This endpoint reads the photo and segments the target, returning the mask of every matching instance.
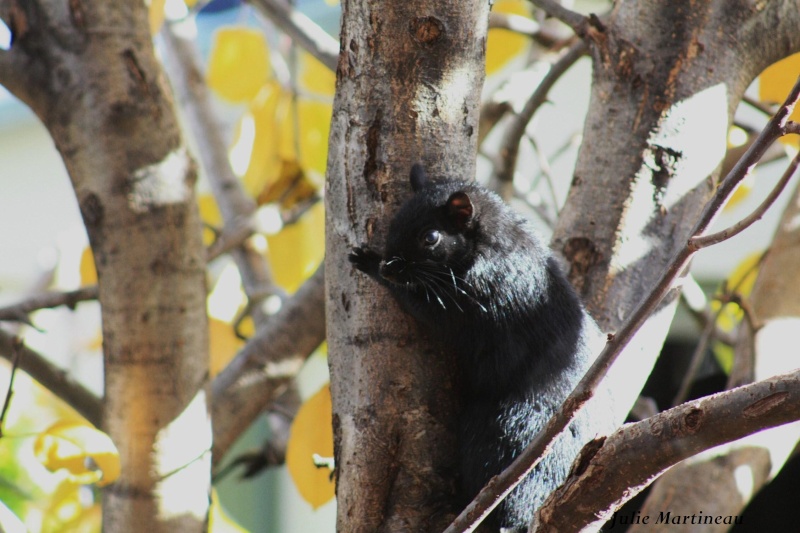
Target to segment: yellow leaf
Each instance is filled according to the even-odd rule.
[[[727,291],[732,291],[745,298],[750,295],[758,275],[760,261],[763,256],[763,252],[759,251],[748,256],[734,268],[723,286]],[[713,313],[720,312],[716,322],[720,329],[726,332],[731,332],[736,328],[743,318],[744,314],[741,308],[735,303],[723,303],[715,299],[710,306]],[[717,360],[725,371],[729,373],[733,360],[733,349],[719,342],[714,342],[712,349]],[[718,290],[718,294],[722,292],[723,287]]]
[[[775,63],[763,71],[759,77],[759,99],[766,103],[783,103],[800,74],[800,52]],[[795,135],[781,137],[781,142],[795,146],[800,145],[800,137]],[[796,106],[789,119],[795,121],[800,120],[800,106]]]
[[[724,211],[728,211],[740,203],[749,196],[753,189],[755,184],[755,178],[754,173],[752,170],[736,187],[729,197],[723,209]]]
[[[149,24],[151,35],[154,35],[158,33],[165,19],[165,9],[166,0],[150,0],[148,10]]]
[[[286,462],[288,470],[302,497],[316,509],[334,497],[334,484],[329,468],[318,468],[314,462],[314,454],[328,459],[333,456],[332,409],[329,385],[325,385],[301,406],[293,423],[287,445]]]
[[[203,232],[203,241],[205,246],[209,246],[215,239],[215,233],[209,228],[216,228],[221,229],[222,223],[222,217],[213,195],[205,193],[197,196],[198,207],[201,219],[204,225]]]
[[[333,96],[335,91],[335,73],[332,71],[308,52],[303,51],[300,55],[300,70],[299,85],[306,92],[324,96]]]
[[[324,253],[324,207],[322,202],[318,202],[295,223],[285,227],[278,234],[267,236],[269,252],[268,259],[276,283],[289,292],[294,292],[316,269],[322,260]]]
[[[277,113],[280,105],[288,106],[289,95],[278,83],[273,81],[264,86],[255,99],[251,102],[248,111],[242,119],[234,145],[243,141],[242,136],[243,124],[248,120],[252,121],[253,130],[247,165],[242,177],[242,183],[248,193],[255,199],[268,186],[278,180],[282,164],[278,148],[279,138],[284,134],[279,129],[277,122]]]
[[[81,256],[79,269],[81,282],[82,286],[97,284],[98,279],[92,252],[91,248],[87,246],[83,251]]]
[[[512,59],[523,51],[530,42],[530,38],[508,30],[495,28],[488,31],[486,55],[486,74],[490,75],[500,70]],[[491,9],[495,12],[519,15],[530,18],[530,13],[527,1],[519,0],[498,0]]]
[[[726,283],[728,289],[733,290],[740,295],[746,297],[750,295],[758,275],[760,261],[763,256],[763,251],[759,251],[749,255],[741,262],[736,266],[729,276]]]
[[[101,510],[99,504],[88,505],[84,503],[86,498],[81,496],[81,485],[68,480],[59,484],[51,496],[42,516],[43,520],[41,531],[54,532],[93,533],[101,530]]]
[[[299,98],[298,103],[298,121],[300,133],[299,143],[301,167],[306,170],[313,170],[320,176],[324,176],[326,171],[328,146],[332,109],[332,104],[303,98]],[[323,186],[320,181],[318,187]]]
[[[212,488],[211,505],[209,515],[209,522],[208,529],[209,533],[248,533],[248,531],[235,522],[225,511],[219,500],[217,490]]]
[[[243,341],[236,336],[231,325],[217,319],[211,318],[209,322],[210,364],[210,372],[212,377],[218,374],[230,361],[244,343]]]
[[[64,468],[69,472],[72,481],[83,484],[96,483],[101,487],[111,483],[120,476],[120,462],[118,452],[110,438],[104,433],[86,423],[71,421],[59,421],[37,436],[34,445],[34,452],[38,460],[49,470],[54,471]]]
[[[240,27],[217,29],[209,58],[207,77],[208,85],[221,97],[232,102],[246,102],[252,100],[270,77],[269,49],[263,35],[258,30]]]
[[[751,145],[751,138],[745,130],[735,125],[729,126],[728,136],[726,160],[730,158],[740,158]],[[753,189],[755,184],[755,177],[756,169],[752,169],[739,183],[729,197],[723,208],[724,211],[729,211],[749,196]],[[723,165],[723,172],[729,171]]]
[[[293,99],[289,96],[280,100],[276,109],[276,116],[275,118],[278,130],[280,132],[278,140],[278,153],[281,160],[286,161],[295,161],[298,159],[297,150],[297,141],[295,135],[297,118]]]
[[[328,163],[328,137],[331,126],[331,104],[307,98],[298,98],[296,104],[290,97],[279,101],[275,114],[278,134],[278,158],[286,164],[297,162],[307,176],[311,169],[320,176],[324,176],[326,167]],[[316,184],[316,188],[322,187],[322,180]]]

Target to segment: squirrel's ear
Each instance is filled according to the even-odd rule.
[[[415,163],[412,167],[410,171],[410,183],[413,191],[416,192],[420,190],[428,181],[428,177],[421,163]]]
[[[448,199],[446,206],[448,215],[455,225],[462,230],[470,226],[473,219],[474,211],[474,207],[469,196],[466,192],[460,191],[452,194]]]

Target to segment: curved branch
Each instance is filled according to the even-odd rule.
[[[102,424],[102,399],[97,396],[75,380],[64,370],[53,364],[40,354],[22,345],[21,350],[21,355],[18,368],[24,371],[95,426],[100,428]],[[15,337],[0,328],[0,356],[9,360],[14,350]]]
[[[501,157],[490,180],[490,187],[494,190],[503,190],[502,184],[507,184],[513,182],[513,175],[516,165],[520,142],[525,133],[525,129],[535,113],[547,99],[548,92],[558,80],[588,49],[584,41],[577,41],[553,64],[538,86],[519,113],[513,116],[513,120],[506,131],[499,149]]]
[[[740,233],[762,218],[765,213],[774,203],[783,191],[795,172],[800,162],[800,152],[792,160],[780,179],[766,198],[753,212],[735,224],[723,230],[709,235],[692,237],[689,242],[689,246],[697,250],[722,242],[731,238]]]
[[[624,426],[605,439],[599,448],[591,443],[585,447],[564,485],[551,495],[537,514],[535,526],[531,531],[583,531],[590,526],[599,526],[609,519],[614,511],[651,483],[656,477],[675,464],[697,453],[741,438],[761,430],[785,424],[800,419],[800,370],[683,404],[643,421]],[[592,506],[579,505],[591,500]]]
[[[627,343],[673,287],[673,283],[688,266],[691,258],[696,251],[689,242],[670,260],[656,285],[623,323],[617,333],[609,335],[609,341],[586,374],[565,401],[562,407],[507,469],[493,479],[474,499],[451,524],[444,533],[457,533],[484,519],[533,469],[549,450],[555,437],[564,430],[582,406],[592,398],[597,387]],[[798,79],[786,100],[742,158],[720,184],[716,192],[703,210],[691,233],[692,236],[703,235],[730,195],[752,166],[756,164],[771,143],[785,132],[784,128],[800,95],[800,79]]]
[[[64,292],[51,292],[33,296],[19,303],[0,308],[0,321],[17,321],[25,323],[29,323],[28,315],[33,312],[41,309],[58,307],[64,305],[73,310],[79,302],[96,300],[98,296],[98,287],[94,284],[93,286],[85,287],[72,291]]]

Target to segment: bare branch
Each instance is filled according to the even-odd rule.
[[[72,291],[64,292],[50,292],[33,296],[19,303],[0,308],[0,321],[17,321],[25,323],[29,323],[28,315],[33,312],[41,309],[58,307],[62,305],[74,309],[79,302],[92,300],[96,300],[98,296],[98,289],[96,285],[85,287]]]
[[[18,366],[22,351],[22,344],[21,339],[15,337],[12,341],[12,355],[11,362],[12,364],[10,374],[9,382],[2,409],[0,412],[0,438],[2,438],[6,415],[13,395],[14,387],[14,380]]]
[[[40,354],[22,345],[19,368],[28,374],[59,398],[75,410],[88,421],[99,428],[102,424],[102,400],[75,380],[64,370],[58,367],[49,361]],[[9,359],[14,352],[15,337],[0,329],[0,356]]]
[[[749,105],[755,109],[768,116],[773,116],[773,109],[761,102],[745,94],[742,99],[743,102]]]
[[[231,224],[226,224],[222,231],[218,233],[215,239],[207,249],[207,261],[210,261],[243,245],[246,240],[255,233],[255,224],[251,216],[245,216],[234,220]]]
[[[217,463],[237,437],[250,425],[257,415],[288,387],[304,361],[325,339],[324,284],[324,270],[321,266],[317,271],[283,306],[250,340],[229,365],[212,381],[212,415],[214,422],[214,462]]]
[[[247,0],[252,4],[293,40],[331,70],[335,72],[337,67],[339,52],[339,43],[309,18],[291,7],[288,3],[282,0]]]
[[[698,250],[705,247],[722,242],[737,235],[762,218],[765,213],[773,204],[780,195],[800,164],[800,154],[797,154],[792,160],[782,176],[765,200],[749,215],[730,227],[715,233],[709,235],[692,237],[689,242],[689,246]]]
[[[525,133],[525,129],[535,113],[546,100],[548,93],[555,83],[587,50],[586,44],[582,41],[577,41],[552,65],[549,71],[543,78],[521,111],[515,115],[504,136],[499,149],[501,158],[490,179],[490,188],[501,191],[504,187],[497,185],[504,184],[510,184],[513,180],[513,175],[516,164],[520,141]]]
[[[608,520],[616,509],[647,486],[659,475],[678,462],[704,450],[736,440],[761,430],[785,424],[800,419],[800,369],[795,371],[681,405],[640,422],[624,426],[605,439],[601,445],[586,453],[592,443],[584,448],[567,481],[543,505],[537,514],[535,527],[530,531],[581,531],[590,526],[598,526]],[[592,506],[578,505],[591,500]]]
[[[717,320],[724,306],[720,308],[712,319],[707,321],[702,331],[698,342],[693,353],[689,366],[684,375],[680,386],[672,401],[673,406],[679,405],[685,401],[687,397],[692,384],[703,360],[709,343],[714,336],[716,329]]]
[[[589,23],[588,18],[576,12],[566,8],[558,2],[554,0],[531,0],[532,3],[544,11],[549,15],[559,20],[572,28],[576,35],[583,36]]]
[[[533,469],[543,456],[547,454],[555,437],[567,426],[581,407],[592,398],[597,387],[627,343],[673,287],[673,283],[688,266],[691,258],[697,250],[689,241],[670,261],[653,289],[624,322],[616,334],[609,335],[609,341],[586,374],[565,401],[562,407],[507,469],[493,479],[474,499],[451,524],[444,533],[453,533],[464,531],[485,518]],[[704,233],[737,185],[757,162],[772,142],[784,133],[784,128],[800,95],[800,79],[798,79],[785,102],[769,122],[751,147],[720,184],[715,194],[707,204],[690,234],[698,236]]]

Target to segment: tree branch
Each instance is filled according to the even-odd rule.
[[[69,373],[53,364],[40,354],[24,346],[21,346],[19,369],[24,371],[64,402],[75,410],[88,421],[97,427],[102,427],[102,400],[71,377]],[[14,352],[15,337],[0,328],[0,356],[10,360],[11,356]]]
[[[307,357],[321,344],[325,337],[324,284],[324,270],[321,266],[283,306],[249,341],[231,362],[212,382],[212,413],[214,437],[213,459],[216,464],[236,439],[253,421],[289,384]]]
[[[22,341],[18,338],[14,338],[12,342],[11,367],[8,387],[0,414],[0,438],[2,438],[5,424],[5,419],[14,391],[14,380],[21,356],[22,348]]]
[[[800,419],[800,370],[749,385],[703,398],[671,409],[646,420],[624,426],[602,441],[598,447],[596,441],[587,445],[573,466],[573,470],[564,485],[551,495],[537,513],[534,531],[581,531],[589,527],[598,527],[611,517],[613,512],[647,486],[659,475],[676,463],[704,450],[739,439],[756,432]],[[579,505],[587,501],[593,502],[591,506]]]
[[[784,173],[772,190],[762,203],[750,214],[735,224],[725,229],[715,233],[703,236],[696,236],[689,239],[689,246],[697,250],[722,242],[731,238],[740,233],[762,218],[765,213],[774,203],[783,191],[795,172],[800,162],[800,152],[791,161]]]
[[[566,8],[558,2],[554,0],[531,0],[532,3],[544,11],[549,15],[559,20],[572,28],[576,35],[583,36],[589,23],[589,19],[581,14]]]
[[[494,169],[489,186],[493,190],[503,191],[507,185],[512,183],[518,155],[520,142],[525,133],[526,127],[540,106],[546,101],[548,93],[556,82],[587,50],[586,44],[582,41],[577,41],[553,64],[538,86],[519,113],[514,115],[511,123],[506,131],[499,148],[500,160]]]
[[[282,0],[247,0],[252,4],[293,40],[331,70],[335,72],[337,67],[339,52],[339,43],[315,23],[303,14],[294,9],[287,3]]]
[[[656,285],[621,326],[617,333],[609,335],[609,341],[585,375],[565,401],[562,407],[507,469],[493,479],[474,499],[451,524],[444,533],[453,533],[464,531],[483,520],[533,469],[549,450],[554,439],[570,422],[581,407],[592,398],[597,387],[627,343],[673,287],[673,283],[688,266],[690,259],[698,249],[691,246],[690,241],[670,260]],[[691,233],[692,237],[702,235],[708,228],[732,192],[773,141],[783,134],[784,128],[800,94],[800,79],[797,80],[787,99],[750,148],[720,184],[715,194],[706,205]]]
[[[94,285],[72,291],[64,292],[50,292],[32,296],[21,302],[8,306],[0,308],[0,321],[17,321],[29,324],[28,314],[41,309],[58,307],[64,305],[73,310],[79,302],[92,300],[96,300],[98,296],[98,287]]]

